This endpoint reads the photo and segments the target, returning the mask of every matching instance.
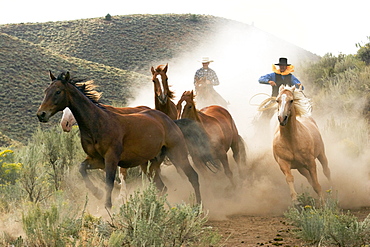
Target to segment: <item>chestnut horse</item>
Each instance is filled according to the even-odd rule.
[[[246,166],[246,152],[243,140],[239,134],[233,119],[229,112],[224,108],[217,105],[213,105],[203,108],[199,112],[195,106],[193,91],[185,91],[182,96],[177,105],[178,115],[179,118],[185,118],[192,119],[200,123],[205,130],[210,140],[214,157],[218,159],[222,164],[226,175],[229,179],[232,185],[235,187],[232,171],[231,171],[227,155],[228,150],[231,148],[233,152],[233,157],[238,166],[239,176],[243,176],[242,165]],[[183,102],[186,104],[182,107]]]
[[[330,180],[330,172],[326,155],[325,154],[324,144],[317,125],[313,118],[309,116],[310,103],[300,90],[296,90],[295,85],[291,87],[282,85],[279,89],[279,94],[276,100],[278,104],[278,120],[280,124],[275,133],[273,141],[273,154],[275,159],[279,165],[281,170],[285,175],[287,184],[289,185],[291,198],[293,203],[297,203],[297,194],[294,187],[294,178],[290,169],[296,169],[304,176],[305,176],[321,200],[323,199],[321,186],[318,181],[315,159],[317,158],[322,165],[325,176]]]
[[[154,84],[155,102],[155,109],[163,112],[167,115],[173,120],[177,120],[177,111],[175,103],[172,101],[174,98],[174,93],[169,89],[167,73],[168,68],[168,64],[164,65],[159,65],[154,69],[153,65],[151,68],[152,76],[152,80]]]
[[[198,175],[189,163],[188,152],[183,135],[177,125],[166,115],[159,111],[153,110],[146,110],[141,112],[124,115],[107,110],[94,99],[95,91],[81,90],[76,86],[77,80],[71,79],[69,72],[60,74],[57,78],[50,72],[52,82],[45,91],[44,99],[37,112],[37,116],[40,122],[47,122],[56,113],[66,107],[70,108],[79,126],[82,146],[88,157],[80,164],[80,172],[87,187],[99,198],[101,197],[101,190],[94,186],[87,174],[87,169],[104,169],[106,173],[106,207],[111,208],[112,204],[111,196],[117,167],[127,168],[141,166],[143,171],[152,177],[159,190],[165,190],[165,186],[159,176],[160,166],[165,156],[169,158],[179,172],[183,171],[188,178],[194,189],[197,203],[201,202],[200,189]],[[150,160],[149,171],[146,169]]]

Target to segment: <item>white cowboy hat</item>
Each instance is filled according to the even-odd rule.
[[[205,63],[214,62],[212,59],[211,61],[209,57],[202,57],[201,61],[199,62]]]

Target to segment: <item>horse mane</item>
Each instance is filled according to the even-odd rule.
[[[285,86],[283,90],[280,92],[282,92],[285,90],[289,91],[293,94],[295,111],[297,116],[310,116],[312,111],[312,107],[311,100],[304,95],[301,89],[297,89],[294,87]]]
[[[71,83],[73,85],[88,98],[95,104],[99,105],[100,107],[100,100],[102,93],[96,91],[95,88],[99,87],[93,83],[95,82],[92,80],[90,80],[86,81],[86,79],[82,79],[70,78],[67,83]],[[65,80],[65,73],[61,73],[57,78],[57,80]]]
[[[155,69],[156,72],[159,73],[163,72],[164,68],[167,66],[163,64],[162,65],[158,65]],[[170,99],[174,99],[175,97],[174,92],[172,90],[168,89],[168,93],[167,95]],[[170,87],[171,87],[171,85],[167,86]]]

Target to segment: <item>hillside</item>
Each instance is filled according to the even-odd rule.
[[[151,92],[150,66],[162,63],[171,63],[170,70],[176,67],[177,71],[181,69],[182,80],[191,82],[195,66],[199,66],[195,60],[207,53],[226,64],[218,63],[225,68],[219,72],[221,76],[230,69],[235,76],[239,76],[238,80],[255,83],[258,73],[268,72],[272,63],[280,56],[287,56],[295,63],[316,60],[318,56],[266,33],[252,26],[234,21],[212,16],[187,14],[183,15],[165,14],[167,15],[141,15],[113,16],[111,21],[97,18],[58,22],[12,24],[0,25],[0,83],[1,105],[3,116],[0,121],[0,131],[15,140],[25,142],[37,126],[42,126],[38,123],[35,113],[43,97],[43,91],[49,83],[48,69],[55,74],[68,70],[76,77],[96,80],[96,84],[105,86],[98,89],[103,92],[102,102],[109,104],[123,105],[136,96],[135,89],[145,86]],[[52,118],[51,124],[42,125],[43,129],[59,121],[61,115]],[[247,67],[251,67],[249,73],[245,73]],[[236,60],[242,60],[240,64],[236,65]]]
[[[1,80],[0,87],[0,106],[2,110],[2,117],[0,120],[0,132],[18,141],[25,141],[39,125],[36,115],[37,109],[43,98],[43,92],[50,82],[48,71],[49,70],[56,74],[69,69],[74,77],[94,79],[97,85],[104,85],[104,87],[99,87],[99,91],[103,92],[102,100],[109,105],[114,103],[124,105],[129,97],[133,97],[131,92],[132,82],[138,81],[142,85],[150,80],[146,76],[83,60],[58,54],[34,44],[5,34],[0,34],[0,45],[1,49],[0,58],[0,76]],[[47,126],[57,123],[60,119],[61,115],[51,119],[51,123],[46,125]],[[110,97],[103,97],[108,94]]]

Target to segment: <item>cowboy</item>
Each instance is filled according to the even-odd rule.
[[[279,58],[279,63],[272,65],[272,67],[273,73],[270,73],[266,75],[262,76],[258,80],[260,84],[270,84],[272,87],[272,97],[277,97],[279,92],[279,87],[282,85],[286,85],[291,86],[295,85],[298,89],[301,84],[301,82],[292,74],[290,73],[294,72],[294,66],[290,64],[288,64],[288,62],[287,58],[281,57],[283,58]],[[276,66],[279,66],[279,69],[276,68]],[[303,91],[303,86],[302,89]]]
[[[198,84],[205,84],[208,86],[214,86],[219,85],[219,81],[217,76],[214,70],[210,69],[209,66],[210,63],[214,61],[209,58],[210,57],[204,57],[201,59],[202,67],[203,68],[198,69],[195,74],[194,79],[194,84],[197,88]]]
[[[196,91],[198,106],[204,107],[210,105],[214,105],[214,104],[222,106],[226,108],[229,103],[212,87],[218,85],[219,85],[219,81],[215,71],[209,68],[209,64],[214,61],[207,57],[202,57],[201,61],[202,65],[202,68],[198,69],[195,74],[194,79],[195,91]]]

